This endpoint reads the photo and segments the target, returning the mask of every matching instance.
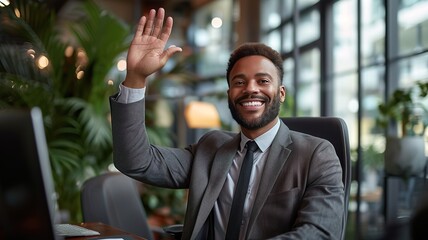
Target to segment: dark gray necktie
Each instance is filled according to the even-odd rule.
[[[254,153],[258,148],[257,144],[253,141],[249,141],[246,143],[247,151],[241,168],[237,185],[235,189],[229,220],[226,233],[226,240],[235,240],[239,238],[240,229],[242,220],[243,210],[244,205],[248,189],[249,181],[251,174],[253,162],[253,157]]]

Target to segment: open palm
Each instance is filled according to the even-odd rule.
[[[181,48],[174,46],[164,49],[171,33],[173,24],[173,19],[169,16],[164,23],[164,19],[165,13],[164,9],[160,8],[157,13],[152,9],[149,13],[148,17],[144,16],[141,18],[136,32],[128,52],[127,63],[127,67],[128,73],[143,79],[162,68],[170,57],[175,53],[182,50]]]

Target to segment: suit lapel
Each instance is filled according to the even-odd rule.
[[[260,183],[253,207],[250,217],[249,222],[246,233],[247,237],[254,223],[275,183],[279,174],[282,170],[285,163],[289,157],[290,151],[287,146],[292,143],[290,136],[290,131],[286,125],[281,122],[281,125],[279,130],[273,141],[268,154],[261,178]]]
[[[203,195],[193,230],[192,235],[192,239],[196,237],[207,218],[213,208],[214,204],[217,199],[226,179],[228,173],[239,145],[240,139],[240,134],[237,134],[232,140],[226,143],[220,148],[218,149],[217,153],[214,158],[210,174],[208,185]]]

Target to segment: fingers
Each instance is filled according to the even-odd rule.
[[[159,10],[157,11],[153,9],[150,10],[148,16],[141,17],[134,37],[139,37],[144,36],[155,37],[165,42],[167,42],[171,34],[173,25],[173,21],[172,17],[167,17],[165,21],[165,11],[163,8],[159,8]]]
[[[144,28],[143,35],[151,35],[151,34],[153,30],[154,19],[156,14],[156,11],[153,9],[151,9],[147,18]]]
[[[168,59],[172,57],[172,55],[173,55],[178,52],[182,52],[182,48],[178,47],[174,45],[172,45],[166,49],[163,53],[161,57],[161,62],[163,62],[165,64]]]
[[[145,35],[149,36],[158,37],[162,30],[165,15],[165,11],[163,8],[159,8],[158,12],[157,10],[151,9],[147,17],[145,16],[142,17],[139,22],[137,30],[135,34],[137,36]],[[173,26],[169,25],[170,29]]]
[[[166,11],[162,8],[161,7],[158,11],[154,20],[154,26],[152,28],[152,36],[157,37],[161,31],[164,20],[165,12]]]
[[[173,21],[172,17],[168,17],[166,20],[165,25],[163,28],[162,32],[159,37],[162,41],[167,42],[172,31]]]
[[[135,36],[141,36],[143,33],[145,24],[147,20],[148,19],[144,16],[142,17],[141,17],[137,27],[137,29],[135,33]]]

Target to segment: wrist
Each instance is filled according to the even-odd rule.
[[[125,86],[129,88],[144,88],[146,85],[146,78],[141,76],[142,75],[138,75],[128,71],[124,81],[121,83]]]

